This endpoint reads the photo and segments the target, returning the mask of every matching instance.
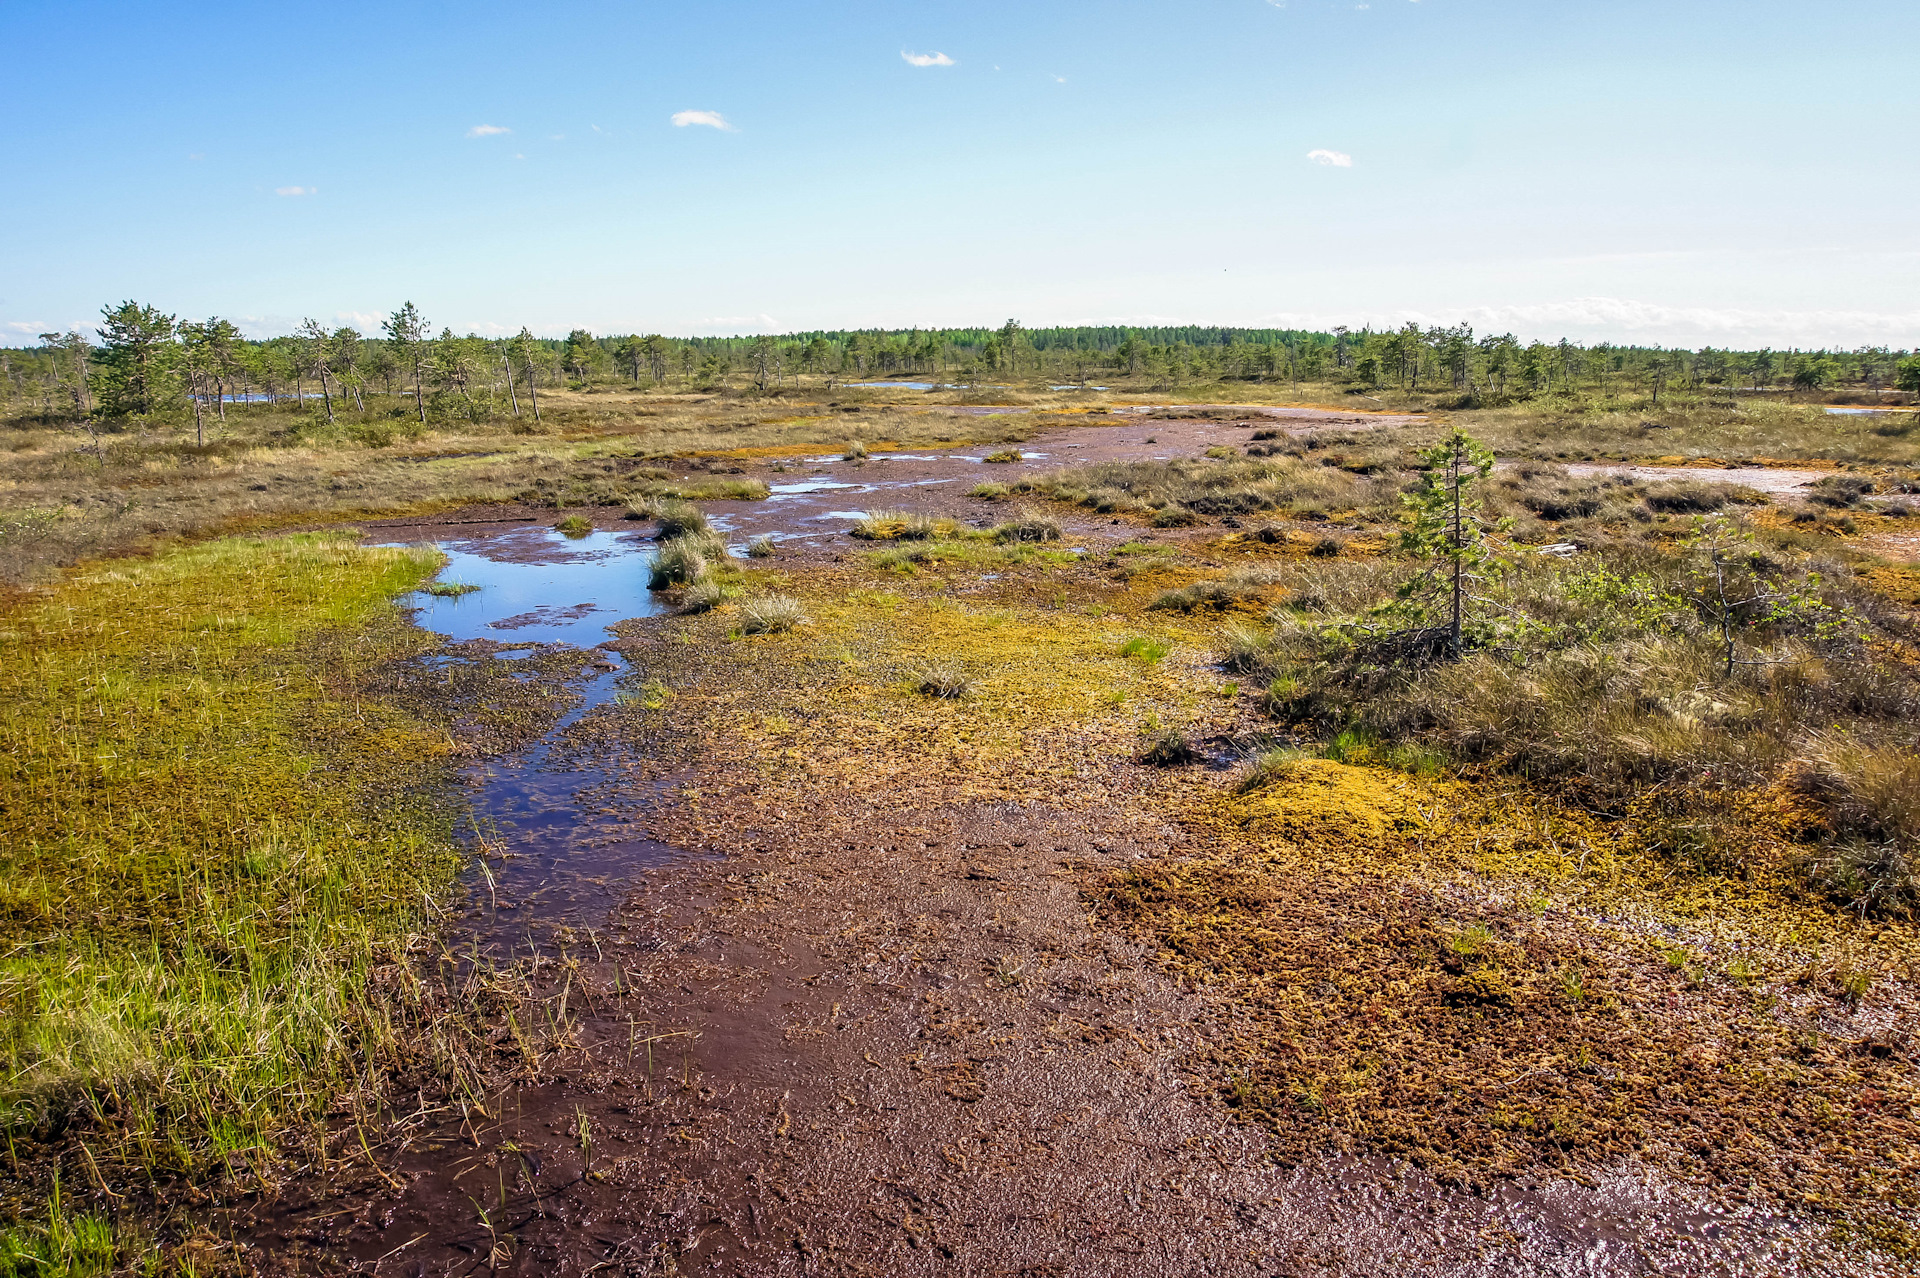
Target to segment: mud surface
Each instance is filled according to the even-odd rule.
[[[1653,466],[1638,466],[1573,463],[1565,467],[1570,475],[1618,474],[1649,482],[1683,482],[1736,484],[1773,496],[1796,494],[1834,473],[1830,470],[1791,469],[1757,465],[1751,467]]]
[[[360,1160],[262,1207],[246,1228],[248,1258],[260,1272],[474,1273],[1531,1275],[1848,1273],[1848,1257],[1803,1222],[1721,1210],[1703,1193],[1625,1165],[1595,1179],[1510,1181],[1485,1196],[1438,1185],[1404,1166],[1335,1157],[1284,1167],[1262,1129],[1235,1119],[1203,1062],[1238,1026],[1204,992],[1181,988],[1138,946],[1099,927],[1081,890],[1092,874],[1181,850],[1187,836],[1152,801],[1159,774],[1069,734],[1015,786],[1030,798],[984,800],[959,772],[902,788],[765,778],[718,741],[691,752],[646,735],[633,717],[682,657],[632,577],[645,560],[644,526],[577,549],[497,511],[405,533],[495,566],[590,563],[606,591],[561,586],[475,627],[461,660],[509,660],[530,639],[599,647],[555,692],[568,706],[538,739],[474,765],[476,837],[485,855],[451,942],[529,958],[539,986],[536,1069],[477,1105],[420,1098]],[[1151,419],[1040,432],[1015,463],[986,464],[983,450],[780,460],[770,501],[708,506],[732,541],[775,535],[787,570],[830,569],[859,510],[896,507],[989,523],[1005,510],[967,496],[974,483],[1079,461],[1186,455],[1249,435],[1234,422]],[[1357,415],[1291,410],[1306,427],[1355,428]],[[1087,517],[1075,534],[1117,541],[1140,532]]]
[[[849,799],[822,816],[834,831],[766,829],[722,864],[659,872],[614,914],[574,987],[588,1005],[564,1080],[499,1097],[493,1118],[425,1126],[386,1170],[404,1189],[284,1205],[278,1231],[259,1240],[290,1259],[306,1246],[391,1272],[907,1274],[1381,1274],[1780,1273],[1780,1223],[1728,1216],[1624,1174],[1598,1186],[1514,1185],[1486,1198],[1444,1190],[1399,1169],[1344,1160],[1289,1170],[1272,1162],[1259,1129],[1232,1121],[1183,1065],[1210,1033],[1208,1005],[1162,979],[1146,954],[1088,928],[1075,884],[1075,867],[1161,853],[1179,836],[1117,809],[955,804],[906,813]]]

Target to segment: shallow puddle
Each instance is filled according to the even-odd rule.
[[[471,839],[484,856],[475,864],[468,886],[477,910],[472,929],[482,946],[509,947],[534,942],[545,929],[562,924],[593,926],[628,886],[635,871],[676,855],[614,809],[615,797],[631,804],[638,759],[584,755],[564,749],[573,726],[620,694],[627,664],[616,652],[597,652],[587,682],[574,688],[581,699],[537,740],[514,754],[479,764],[471,771]],[[479,587],[454,598],[417,593],[416,623],[457,642],[483,641],[542,646],[450,659],[491,660],[525,658],[553,646],[590,650],[610,639],[609,627],[623,619],[661,614],[669,608],[646,588],[655,547],[641,529],[599,530],[573,539],[545,527],[525,527],[499,533],[436,543],[449,558],[437,581]]]
[[[435,580],[479,587],[469,594],[442,598],[422,592],[414,598],[419,626],[459,642],[485,638],[512,643],[559,643],[588,648],[607,640],[606,627],[621,619],[664,612],[646,588],[653,550],[638,526],[630,531],[596,531],[572,540],[549,528],[527,527],[497,534],[436,543],[450,561]]]

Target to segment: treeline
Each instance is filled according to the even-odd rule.
[[[1486,402],[1565,392],[1661,394],[1670,389],[1920,391],[1920,357],[1880,346],[1846,351],[1675,349],[1610,344],[1523,343],[1510,334],[1477,336],[1470,326],[1314,331],[1215,327],[1087,327],[1031,329],[1011,320],[996,328],[813,331],[779,335],[697,338],[572,332],[565,338],[490,338],[433,328],[412,302],[391,314],[374,334],[307,320],[292,335],[251,341],[225,319],[188,320],[130,301],[103,310],[95,341],[78,332],[42,334],[39,347],[0,351],[0,392],[15,412],[28,405],[48,416],[106,420],[191,414],[199,424],[243,402],[311,401],[331,419],[340,404],[364,411],[367,392],[406,396],[418,417],[484,417],[506,408],[538,417],[540,390],[615,384],[706,389],[743,383],[767,392],[814,379],[827,382],[908,376],[967,384],[995,378],[1040,378],[1063,386],[1116,378],[1156,388],[1242,381],[1333,382],[1362,395],[1388,388]]]
[[[1702,348],[1695,350],[1619,345],[1604,342],[1586,346],[1568,341],[1522,343],[1510,333],[1477,337],[1469,325],[1424,328],[1410,323],[1394,331],[1341,333],[1335,357],[1347,380],[1375,390],[1390,386],[1408,392],[1444,389],[1492,399],[1566,391],[1645,392],[1657,402],[1662,390],[1676,385],[1696,392],[1706,388],[1814,391],[1837,389],[1920,392],[1920,360],[1913,352],[1866,346],[1849,351]]]

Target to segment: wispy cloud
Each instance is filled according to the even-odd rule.
[[[12,331],[37,336],[41,333],[52,331],[44,321],[10,321],[5,323],[5,327]]]
[[[317,187],[295,185],[274,188],[274,193],[281,197],[299,197],[317,194]]]
[[[364,333],[370,333],[378,330],[385,317],[372,313],[352,311],[336,312],[335,318],[338,322],[354,326]]]
[[[1338,324],[1382,330],[1412,322],[1425,327],[1467,322],[1481,332],[1515,332],[1524,340],[1608,340],[1695,347],[1703,345],[1727,346],[1834,347],[1905,342],[1920,326],[1920,312],[1894,313],[1831,309],[1757,309],[1671,305],[1631,299],[1589,296],[1542,303],[1471,306],[1449,311],[1414,309],[1338,314],[1287,313],[1260,317],[1263,323],[1284,327],[1325,328]]]
[[[730,132],[739,131],[718,112],[698,110],[684,110],[671,115],[671,123],[677,127],[702,126]]]
[[[488,124],[482,124],[471,127],[466,133],[467,138],[480,138],[512,133],[511,129],[507,127]]]
[[[708,317],[691,321],[688,327],[696,332],[712,334],[737,334],[753,332],[777,333],[783,331],[785,327],[773,317],[765,313],[754,315],[724,316]]]
[[[956,61],[941,51],[928,54],[910,53],[903,50],[900,56],[908,63],[916,67],[943,67],[956,65]]]
[[[1320,166],[1348,168],[1353,167],[1353,158],[1347,154],[1327,149],[1316,149],[1307,153],[1306,159]]]

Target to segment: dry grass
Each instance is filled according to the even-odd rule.
[[[1295,513],[1346,510],[1381,504],[1392,495],[1391,488],[1356,475],[1336,465],[1318,465],[1295,457],[1254,461],[1184,460],[1100,463],[1042,475],[1011,485],[1011,491],[1033,493],[1107,513],[1148,513],[1164,526],[1176,526],[1197,516],[1243,515],[1272,511]]]
[[[424,429],[376,395],[365,414],[344,414],[336,427],[288,405],[235,408],[226,424],[211,426],[205,447],[195,445],[191,420],[92,435],[25,417],[0,424],[0,581],[31,582],[81,558],[226,529],[271,528],[304,521],[425,513],[471,503],[520,503],[550,508],[617,507],[652,497],[691,500],[754,500],[768,495],[764,479],[720,474],[673,475],[657,464],[661,459],[841,451],[849,437],[904,446],[1023,438],[1034,426],[1026,416],[978,420],[896,408],[876,399],[848,415],[807,397],[747,399],[732,395],[541,392],[542,423],[506,414],[436,415]]]
[[[805,623],[808,619],[801,601],[789,596],[769,595],[751,599],[741,605],[739,625],[742,634],[755,635],[785,633]]]

